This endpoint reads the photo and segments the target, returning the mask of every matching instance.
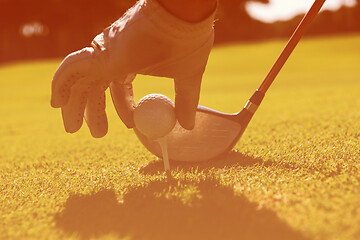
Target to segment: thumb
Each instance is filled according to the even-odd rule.
[[[199,74],[192,77],[184,78],[175,78],[175,110],[178,121],[183,128],[190,130],[194,128],[195,124],[195,117],[199,99],[201,83],[202,78],[202,74]]]

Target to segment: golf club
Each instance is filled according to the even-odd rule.
[[[177,123],[172,131],[167,136],[167,142],[169,159],[173,161],[181,161],[192,162],[205,161],[220,157],[230,151],[235,145],[244,132],[263,99],[267,91],[308,27],[323,5],[326,0],[315,0],[315,1],[294,32],[280,55],[259,87],[251,97],[240,112],[233,114],[227,114],[202,106],[198,106],[195,122],[195,126],[193,130],[186,130]],[[134,128],[135,133],[145,147],[152,153],[161,158],[162,154],[158,141],[150,139]]]

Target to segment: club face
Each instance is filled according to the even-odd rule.
[[[225,114],[203,107],[199,107],[196,115],[195,126],[191,131],[183,129],[178,122],[172,131],[166,136],[168,149],[169,159],[173,161],[198,162],[210,160],[230,151],[239,139],[243,131],[241,124],[237,119],[237,115],[229,114]],[[159,157],[162,157],[160,145],[156,140],[150,139],[134,128],[134,130],[137,136],[146,148],[152,153]]]

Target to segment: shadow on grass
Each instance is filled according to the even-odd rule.
[[[243,154],[234,150],[225,155],[219,158],[207,161],[201,162],[180,162],[174,161],[170,162],[171,169],[175,169],[179,170],[188,171],[198,170],[207,172],[213,169],[220,169],[234,167],[251,167],[256,165],[260,165],[266,167],[274,167],[291,170],[296,170],[304,167],[299,165],[295,162],[288,162],[290,163],[282,162],[278,162],[270,160],[265,161],[260,158],[254,158]],[[153,175],[158,174],[164,171],[164,165],[162,160],[158,160],[150,163],[146,166],[140,169],[140,173],[145,174]],[[338,172],[331,172],[329,176],[334,176],[339,174],[339,170]],[[315,171],[315,169],[308,169],[308,171]]]
[[[109,234],[114,234],[118,237],[128,237],[135,240],[146,239],[205,239],[209,240],[228,239],[245,239],[249,240],[258,239],[276,240],[283,239],[301,240],[306,238],[288,226],[284,221],[280,220],[274,212],[264,209],[258,209],[258,205],[250,202],[242,195],[235,195],[232,188],[223,186],[214,180],[206,180],[198,182],[180,182],[168,176],[167,180],[152,182],[145,186],[130,189],[121,202],[117,200],[116,193],[112,190],[105,190],[89,195],[71,195],[66,203],[63,211],[55,216],[57,227],[70,234],[77,234],[85,239],[103,236]]]
[[[209,170],[215,168],[220,168],[236,166],[249,167],[253,166],[257,164],[267,166],[271,166],[274,164],[272,161],[268,161],[264,162],[263,159],[250,157],[233,150],[226,155],[220,158],[211,160],[210,161],[200,162],[192,163],[194,162],[182,162],[172,161],[170,164],[172,169],[181,169],[187,171],[194,169],[203,170]],[[147,174],[157,174],[164,170],[164,165],[162,160],[157,160],[159,161],[154,161],[150,163],[146,166],[140,169],[140,173]]]

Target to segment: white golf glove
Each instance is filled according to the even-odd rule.
[[[198,105],[201,81],[213,43],[214,34],[213,29],[214,14],[201,22],[192,24],[181,20],[168,13],[156,0],[141,0],[131,8],[119,19],[93,40],[92,46],[70,54],[65,58],[57,70],[53,78],[51,104],[55,108],[61,107],[64,125],[67,132],[73,133],[79,130],[82,124],[84,116],[93,137],[102,137],[107,134],[108,125],[105,110],[105,90],[110,87],[112,99],[119,116],[128,128],[134,127],[133,118],[133,111],[135,104],[133,99],[132,82],[137,74],[141,74],[164,77],[173,78],[175,83],[175,108],[178,121],[185,129],[192,129],[194,125],[196,109]]]

